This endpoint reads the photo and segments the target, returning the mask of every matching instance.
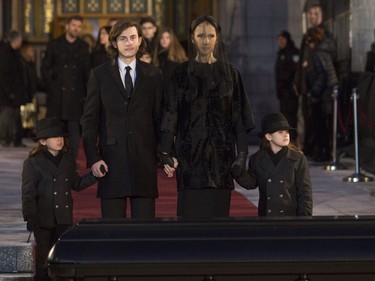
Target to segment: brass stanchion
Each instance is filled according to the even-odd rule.
[[[359,162],[358,141],[358,128],[357,107],[357,101],[358,97],[357,90],[355,87],[352,91],[352,93],[351,98],[353,102],[353,106],[354,126],[354,135],[355,155],[355,172],[351,175],[347,177],[343,178],[343,181],[348,182],[368,182],[373,181],[373,178],[360,173]]]
[[[332,140],[332,153],[331,151],[332,157],[332,162],[329,164],[323,167],[324,170],[333,171],[346,169],[346,166],[338,162],[337,157],[337,131],[338,101],[338,86],[335,86],[332,93],[333,105],[333,119]]]

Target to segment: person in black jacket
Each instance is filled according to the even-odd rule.
[[[306,75],[311,50],[308,44],[306,44],[308,36],[306,32],[303,36],[300,47],[300,52],[299,65],[295,77],[295,87],[298,93],[301,97],[301,105],[304,125],[303,126],[304,133],[303,146],[303,150],[306,156],[310,157],[314,157],[315,154],[314,147],[311,136],[315,134],[315,127],[312,119],[311,102],[310,98],[308,97],[308,93]],[[308,13],[309,28],[319,27],[324,30],[324,38],[322,43],[325,47],[326,51],[330,54],[333,62],[336,62],[337,52],[336,43],[331,33],[324,27],[323,20],[323,9],[321,5],[318,4],[314,4],[308,7]]]
[[[20,106],[25,104],[31,100],[27,85],[29,78],[26,66],[24,64],[19,50],[22,43],[22,36],[19,31],[11,30],[7,36],[7,42],[2,45],[0,49],[0,144],[3,146],[13,146],[17,147],[22,146],[26,146],[22,143],[23,131],[21,119]]]
[[[95,183],[97,180],[91,172],[81,176],[76,173],[76,161],[67,153],[64,138],[67,134],[57,119],[49,118],[38,121],[36,135],[37,143],[34,149],[30,153],[29,157],[24,161],[22,173],[22,211],[24,219],[27,223],[27,230],[33,231],[37,246],[36,257],[36,272],[34,280],[41,281],[49,280],[47,272],[46,261],[48,253],[61,234],[71,226],[73,221],[73,202],[71,190],[79,191],[84,189]]]
[[[366,58],[365,71],[368,72],[375,72],[375,42],[372,42],[370,49],[366,54]],[[374,31],[374,37],[375,35],[375,29]]]
[[[332,135],[330,131],[332,120],[333,102],[332,97],[333,88],[338,85],[338,81],[331,55],[328,50],[324,40],[325,35],[324,30],[320,27],[312,27],[307,32],[307,43],[311,50],[306,71],[306,84],[308,93],[307,95],[311,109],[311,118],[315,128],[314,133],[309,136],[311,138],[314,152],[313,156],[313,160],[317,162],[325,162],[331,160],[330,149]]]
[[[111,59],[108,54],[107,50],[109,43],[109,33],[111,29],[111,26],[104,26],[99,29],[99,32],[97,40],[96,45],[91,55],[91,59],[92,67],[93,68],[100,65],[105,62],[109,61]]]
[[[61,36],[49,42],[41,66],[41,73],[47,92],[47,117],[54,117],[65,123],[68,133],[68,144],[73,157],[76,158],[80,141],[81,133],[80,124],[86,92],[86,86],[91,65],[90,66],[89,45],[78,37],[82,27],[83,19],[79,16],[73,16],[68,18],[65,27],[66,32]]]
[[[284,115],[291,125],[293,127],[297,128],[298,96],[294,89],[294,77],[298,66],[299,58],[299,51],[296,47],[288,31],[282,31],[277,37],[279,48],[277,55],[277,58],[275,66],[275,75],[277,96],[280,103],[280,112]],[[292,140],[296,141],[296,131],[292,131],[291,136]]]
[[[261,132],[258,134],[261,139],[261,145],[259,150],[250,157],[247,171],[235,180],[242,186],[247,189],[252,189],[259,188],[259,193],[258,216],[311,216],[313,207],[312,188],[311,179],[307,160],[301,150],[290,142],[290,137],[289,132],[296,129],[290,126],[285,116],[281,113],[271,113],[263,117],[261,121]]]
[[[151,58],[153,58],[154,52],[157,45],[158,28],[156,23],[154,19],[150,17],[146,17],[141,19],[139,24],[140,24],[142,31],[142,35],[144,39],[146,46],[146,50],[145,52],[150,54]]]
[[[154,66],[139,59],[143,53],[145,45],[139,23],[128,19],[118,21],[111,29],[109,36],[110,43],[108,50],[112,60],[92,69],[88,83],[88,88],[83,117],[83,143],[87,161],[87,166],[91,168],[94,174],[104,175],[100,168],[102,164],[108,174],[99,182],[97,195],[101,200],[102,218],[122,218],[127,216],[127,209],[131,209],[131,218],[155,218],[155,200],[158,196],[157,181],[157,168],[156,155],[160,125],[160,116],[163,84],[161,71]]]

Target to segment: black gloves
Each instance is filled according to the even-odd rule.
[[[35,231],[39,229],[38,219],[36,217],[32,217],[27,220],[27,230],[30,231]]]
[[[239,177],[242,173],[246,171],[246,163],[248,152],[239,152],[238,156],[237,157],[233,163],[231,167],[231,173],[233,178],[235,178]]]
[[[174,167],[174,162],[172,158],[169,153],[165,152],[161,152],[160,161],[161,159],[162,164],[166,164],[170,166],[170,167]]]
[[[248,190],[251,189],[255,188],[255,181],[254,176],[253,178],[249,172],[244,172],[239,176],[235,178],[236,181],[239,185]]]

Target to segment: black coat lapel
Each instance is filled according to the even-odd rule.
[[[116,58],[113,63],[111,65],[111,69],[110,71],[113,78],[116,86],[117,86],[124,98],[127,98],[126,91],[125,93],[125,88],[122,82],[120,75],[119,67],[118,66]]]
[[[134,87],[132,96],[135,96],[137,93],[137,89],[139,89],[139,88],[142,83],[144,76],[144,71],[143,66],[137,58],[136,65],[136,79]]]

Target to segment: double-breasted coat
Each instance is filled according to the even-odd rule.
[[[51,117],[55,117],[62,120],[68,120],[79,121],[82,115],[86,90],[86,86],[89,73],[91,67],[90,62],[89,49],[88,44],[78,37],[74,43],[69,43],[65,38],[65,34],[49,42],[41,66],[41,74],[47,90],[47,116]]]
[[[24,220],[37,217],[39,226],[47,228],[53,227],[57,225],[71,225],[73,221],[73,202],[71,190],[79,191],[84,189],[95,183],[97,180],[91,172],[80,177],[76,171],[76,161],[67,153],[64,151],[58,167],[50,160],[46,156],[44,152],[39,152],[33,157],[28,158],[24,161],[22,175],[22,209]]]
[[[250,157],[249,162],[249,169],[248,173],[249,177],[241,178],[236,180],[239,184],[247,189],[254,189],[259,186],[259,197],[258,212],[259,216],[312,216],[312,192],[311,179],[306,158],[302,153],[288,149],[285,156],[281,158],[275,166],[270,155],[266,149],[261,149]]]
[[[128,99],[121,79],[117,60],[105,63],[92,70],[89,78],[88,89],[83,118],[83,142],[88,168],[101,159],[107,163],[109,170],[105,177],[99,181],[97,196],[103,198],[115,198],[132,196],[151,197],[157,197],[157,166],[156,157],[158,138],[158,134],[160,127],[160,114],[162,99],[162,75],[158,68],[137,59],[136,64],[136,80],[131,98]]]

